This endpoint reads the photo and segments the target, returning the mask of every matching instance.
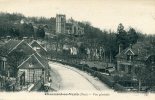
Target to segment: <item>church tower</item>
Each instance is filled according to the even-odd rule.
[[[61,14],[57,14],[56,17],[56,34],[63,34],[67,31],[65,29],[66,27],[66,16]]]

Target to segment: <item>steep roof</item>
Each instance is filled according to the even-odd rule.
[[[24,41],[16,40],[9,40],[9,41],[0,47],[0,55],[5,56],[8,54],[19,45],[19,44],[23,42]]]
[[[121,52],[121,53],[116,55],[117,58],[120,58],[125,59],[128,52],[129,51],[134,55],[136,60],[147,60],[147,58],[151,55],[155,55],[155,47],[149,42],[137,42],[136,44],[132,45],[132,46],[127,48],[122,51]]]
[[[34,52],[35,58],[36,56],[38,60],[43,64],[46,69],[50,68],[49,67],[48,60],[42,56],[40,55],[36,52],[35,54]]]
[[[25,55],[33,55],[31,54],[35,53],[35,51],[28,43],[24,42],[20,44],[16,49],[23,52]]]
[[[0,46],[6,43],[5,42],[4,40],[0,40]]]
[[[45,58],[40,56],[26,41],[25,43],[23,39],[22,41],[20,40],[11,40],[7,42],[7,43],[0,47],[0,55],[3,56],[8,56],[8,57],[12,56],[12,53],[14,56],[14,51],[18,56],[18,53],[23,54],[22,57],[23,55],[23,59],[20,59],[18,68],[43,68],[41,69],[46,68],[50,67],[48,66],[48,62]]]
[[[47,51],[41,44],[40,46],[40,42],[39,44],[36,40],[34,40],[29,44],[33,47],[36,45],[40,47],[45,51],[47,52]]]
[[[3,56],[7,56],[11,54],[11,53],[15,51],[19,51],[26,55],[30,55],[34,53],[35,53],[35,52],[29,44],[23,40],[11,40],[9,41],[2,46],[0,48],[0,55]]]
[[[43,62],[42,60],[41,62],[41,60],[37,58],[35,54],[33,54],[27,58],[22,64],[17,67],[20,69],[45,69],[46,67]]]

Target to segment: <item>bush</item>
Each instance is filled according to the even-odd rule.
[[[125,87],[121,86],[121,85],[116,83],[116,85],[115,83],[113,88],[117,91],[126,91]]]
[[[90,68],[95,71],[97,71],[99,70],[95,67]]]

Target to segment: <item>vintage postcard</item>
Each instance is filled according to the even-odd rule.
[[[104,98],[109,100],[116,99],[139,99],[143,100],[146,99],[152,100],[155,96],[155,0],[0,0],[0,100],[25,99],[23,100],[31,99],[35,99],[39,100],[44,99],[79,99],[95,99],[99,100]]]

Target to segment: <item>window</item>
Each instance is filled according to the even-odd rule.
[[[42,76],[42,70],[40,69],[35,69],[35,81],[41,80],[40,79],[41,74]]]
[[[30,62],[29,67],[33,67],[33,64],[31,63]]]
[[[28,82],[33,83],[34,82],[38,82],[36,81],[40,80],[40,76],[42,75],[42,69],[28,69]]]
[[[132,61],[133,60],[133,56],[131,55],[127,55],[127,59],[128,61]]]
[[[152,71],[155,71],[155,66],[152,66]]]
[[[35,71],[33,69],[29,69],[29,82],[34,82],[34,77]]]
[[[2,61],[2,69],[5,70],[5,61]]]

